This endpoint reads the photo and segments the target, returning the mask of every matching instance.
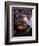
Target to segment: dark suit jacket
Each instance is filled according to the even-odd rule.
[[[32,28],[28,29],[26,32],[26,30],[22,32],[18,31],[13,35],[16,36],[32,36]]]

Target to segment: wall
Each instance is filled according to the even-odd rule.
[[[0,0],[0,46],[5,46],[4,42],[5,40],[4,40],[5,38],[4,38],[4,35],[5,35],[4,33],[6,32],[4,31],[4,12],[5,12],[5,9],[4,8],[6,7],[4,6],[4,2],[7,1],[7,0]],[[14,46],[39,46],[39,43],[32,43],[32,44],[20,44],[20,45],[14,45]],[[22,2],[23,1],[23,2],[36,2],[36,3],[39,2],[38,0],[19,0],[20,1]],[[13,0],[13,1],[18,1],[18,0]],[[10,1],[8,0],[8,1]]]

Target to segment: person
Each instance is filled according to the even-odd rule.
[[[14,35],[15,36],[32,36],[32,15],[30,11],[26,14],[28,15],[24,14],[19,15],[23,17],[19,19],[21,20],[22,19],[24,20],[22,22],[20,21],[15,24],[15,32],[16,31]],[[16,24],[18,23],[22,23],[20,25],[24,24],[25,22],[27,26],[27,28],[25,27],[26,28],[22,30],[18,29],[21,27],[18,28],[17,28],[19,25],[17,26]],[[22,27],[24,26],[20,26]],[[21,29],[22,29],[23,28],[21,28]]]
[[[24,22],[26,22],[31,28],[32,26],[32,16],[29,20],[25,15],[23,18]]]
[[[30,25],[28,26],[32,27],[32,14],[29,10],[28,13],[24,15],[23,14],[23,19],[25,23],[26,21],[27,25]]]

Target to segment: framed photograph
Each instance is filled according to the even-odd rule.
[[[30,43],[34,43],[38,42],[38,3],[34,3],[22,2],[13,2],[9,1],[11,2],[8,1],[6,2],[5,3],[5,43],[6,45],[11,44],[17,44]]]

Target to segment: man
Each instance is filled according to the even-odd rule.
[[[20,17],[17,20],[19,20],[20,21],[15,24],[15,31],[17,32],[14,34],[14,36],[32,36],[32,15],[30,11],[27,12],[27,14],[20,14]],[[28,25],[26,26],[26,25]],[[24,29],[24,28],[26,28]],[[19,15],[19,14],[18,15]],[[23,19],[23,20],[22,19]],[[22,21],[21,21],[22,20]]]

